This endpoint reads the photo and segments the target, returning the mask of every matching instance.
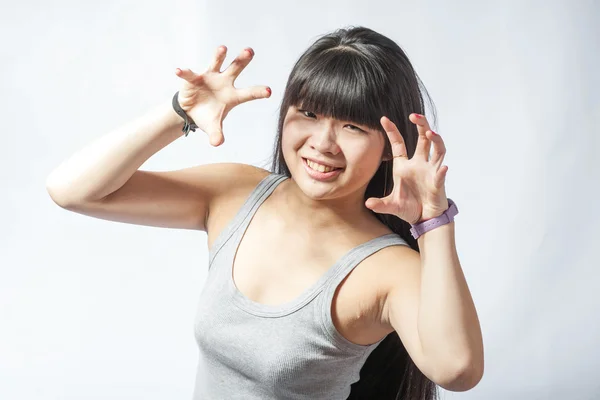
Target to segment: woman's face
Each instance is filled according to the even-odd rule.
[[[325,117],[293,106],[288,109],[283,125],[282,146],[284,158],[293,178],[301,189],[307,196],[316,200],[333,199],[360,194],[361,199],[370,180],[380,165],[384,146],[384,139],[381,132],[348,122]],[[319,168],[306,159],[317,161],[340,169],[332,172],[313,172],[312,167]]]

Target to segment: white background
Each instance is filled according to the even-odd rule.
[[[237,108],[224,120],[225,145],[214,149],[200,131],[173,143],[148,161],[142,169],[168,170],[204,163],[231,161],[267,166],[275,134],[277,113],[286,80],[296,58],[320,35],[344,26],[363,25],[389,36],[405,50],[434,99],[439,117],[436,128],[447,144],[447,194],[457,202],[460,212],[456,221],[458,253],[481,319],[485,344],[486,374],[476,389],[463,393],[442,392],[442,399],[554,399],[587,400],[600,398],[600,265],[598,261],[600,172],[597,162],[600,154],[599,2],[589,1],[408,2],[404,1],[119,1],[2,1],[0,16],[0,110],[2,133],[0,148],[0,302],[0,399],[191,399],[197,354],[193,333],[194,312],[207,269],[206,233],[172,230],[113,223],[70,213],[55,205],[45,190],[45,180],[50,171],[79,148],[172,97],[180,83],[174,72],[176,67],[204,70],[218,45],[225,44],[230,50],[225,66],[247,45],[254,48],[256,57],[238,79],[237,86],[268,85],[274,90],[271,99],[251,102]]]

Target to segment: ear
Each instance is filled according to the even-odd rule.
[[[389,142],[389,138],[387,137],[387,133],[383,130],[381,133],[384,139],[384,147],[382,153],[381,161],[389,161],[393,159],[393,155],[391,147],[391,143]]]
[[[381,159],[383,161],[389,161],[393,159],[393,155],[391,151],[391,146],[389,150],[386,150],[384,147],[383,153]]]

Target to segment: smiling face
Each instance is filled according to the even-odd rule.
[[[283,124],[282,145],[283,155],[292,177],[304,194],[313,200],[356,199],[362,202],[366,187],[380,165],[385,142],[381,132],[355,123],[322,116],[307,109],[291,106],[288,110]],[[312,160],[338,169],[331,172],[321,167],[314,165]]]

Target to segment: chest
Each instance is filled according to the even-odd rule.
[[[275,227],[269,226],[267,217],[262,221],[257,216],[243,234],[234,255],[231,274],[233,282],[239,292],[245,297],[256,303],[275,306],[293,301],[316,284],[354,244],[347,240],[342,241],[331,239],[315,240],[305,232],[294,231],[283,234]],[[360,262],[341,282],[337,287],[331,305],[331,315],[334,324],[339,333],[351,342],[362,345],[374,344],[391,332],[381,325],[381,315],[384,305],[383,291],[379,290],[381,277],[377,272],[376,254]]]

